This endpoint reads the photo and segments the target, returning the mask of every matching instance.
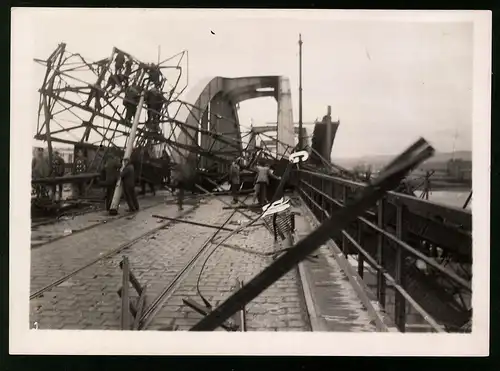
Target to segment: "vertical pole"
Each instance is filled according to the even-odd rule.
[[[344,233],[342,233],[341,236],[341,240],[342,250],[344,254],[345,257],[347,257],[347,242]],[[344,183],[342,186],[342,195],[343,207],[346,207],[347,199],[347,187]]]
[[[363,255],[360,251],[358,254],[358,272],[359,276],[363,279],[364,273],[364,257]],[[358,240],[359,246],[363,247],[363,224],[358,218]]]
[[[246,322],[246,309],[244,305],[241,309],[240,314],[240,330],[241,332],[245,332],[247,331]],[[242,280],[238,280],[238,290],[242,288],[244,286],[244,282]]]
[[[272,220],[273,227],[274,239],[275,243],[278,239],[278,235],[277,218],[277,214],[274,214]]]
[[[406,324],[406,300],[397,290],[395,293],[395,319],[396,325],[401,332],[405,332]],[[405,255],[401,246],[397,245],[396,256],[396,270],[395,277],[396,283],[405,289]],[[403,229],[404,207],[399,202],[397,206],[396,223],[396,235],[399,240],[403,240]]]
[[[48,157],[48,168],[50,169],[50,173],[49,173],[51,177],[55,177],[55,174],[52,173],[53,151],[51,139],[50,122],[52,117],[47,101],[46,95],[44,95],[43,100],[43,104],[45,119],[46,139],[47,143]],[[56,186],[52,185],[50,188],[51,192],[50,198],[55,202],[56,192]],[[52,87],[49,88],[50,93],[52,93]]]
[[[378,269],[377,274],[377,297],[382,308],[385,308],[386,295],[385,288],[385,278],[382,271]],[[379,233],[378,235],[377,256],[377,262],[381,268],[384,266],[384,245],[385,239],[383,234]],[[378,201],[378,227],[385,230],[384,211],[385,213],[384,197]]]
[[[331,138],[332,134],[331,133],[332,129],[331,116],[331,106],[328,106],[327,111],[327,119],[325,123],[326,127],[326,134],[324,152],[324,158],[327,162],[327,164],[331,164],[331,147],[330,149],[331,142]]]
[[[124,159],[129,159],[132,153],[140,116],[144,102],[144,95],[145,97],[144,90],[141,94],[140,100],[138,104],[137,109],[132,126],[127,142],[126,148],[125,150]],[[120,201],[122,193],[122,188],[121,177],[119,177],[118,181],[117,181],[113,198],[109,213],[111,215],[115,215],[117,214]],[[121,171],[123,171],[124,165],[122,161]]]
[[[303,131],[302,110],[302,43],[301,34],[299,34],[299,139],[298,144],[299,150],[303,149]]]

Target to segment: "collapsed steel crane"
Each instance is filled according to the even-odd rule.
[[[173,153],[180,154],[187,162],[186,153],[195,154],[197,159],[196,167],[200,168],[201,158],[208,158],[218,163],[228,164],[239,156],[254,160],[261,158],[276,160],[278,156],[265,146],[265,133],[257,133],[261,138],[261,144],[251,146],[242,139],[254,133],[250,130],[238,140],[224,133],[188,124],[178,119],[180,109],[188,110],[194,117],[196,110],[202,109],[179,99],[188,85],[187,72],[185,81],[183,75],[187,70],[188,52],[184,51],[156,64],[142,62],[129,53],[114,47],[109,57],[93,62],[80,54],[69,52],[62,42],[46,60],[34,59],[46,69],[40,92],[37,129],[35,139],[47,142],[48,164],[53,164],[54,143],[74,145],[74,156],[83,151],[88,165],[84,171],[77,174],[57,176],[50,170],[32,180],[33,185],[53,186],[57,184],[85,182],[89,187],[99,177],[99,173],[108,154],[124,157],[139,157],[141,171],[145,152],[154,158],[164,150],[172,157]],[[201,134],[211,137],[212,143],[209,149],[201,147],[197,138]],[[182,143],[176,139],[180,132],[184,132],[193,140],[191,144]],[[119,200],[120,186],[118,181],[115,201]],[[215,143],[219,144],[216,150],[211,150]],[[293,148],[288,148],[286,152],[291,153]],[[56,201],[53,193],[51,202]],[[222,174],[216,174],[218,180]]]

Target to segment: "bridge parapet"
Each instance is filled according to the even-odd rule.
[[[471,211],[446,206],[395,192],[390,192],[375,207],[369,210],[338,235],[332,237],[333,242],[339,246],[346,258],[357,266],[357,273],[374,293],[380,305],[392,318],[401,332],[417,329],[438,332],[448,331],[457,332],[471,320],[471,308],[472,218]],[[303,170],[294,172],[299,195],[320,223],[353,198],[367,185],[324,174]]]

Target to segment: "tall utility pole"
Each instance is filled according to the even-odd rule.
[[[299,34],[299,133],[298,142],[299,150],[303,149],[303,131],[302,110],[302,43],[301,34]]]

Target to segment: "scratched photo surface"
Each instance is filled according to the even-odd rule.
[[[489,236],[489,219],[472,227],[473,211],[487,206],[490,187],[477,180],[489,166],[489,45],[478,45],[478,35],[492,37],[489,13],[457,12],[432,13],[340,12],[300,14],[295,12],[93,9],[18,9],[13,10],[13,77],[13,119],[21,128],[12,126],[13,187],[19,190],[10,213],[28,221],[15,224],[16,251],[11,250],[13,300],[19,303],[10,313],[18,329],[11,326],[11,336],[24,352],[58,352],[52,341],[29,345],[22,337],[69,336],[95,346],[109,336],[119,337],[118,344],[129,336],[152,336],[152,347],[130,350],[160,355],[159,338],[180,344],[191,336],[256,336],[261,332],[273,333],[284,352],[303,352],[300,337],[333,335],[354,341],[372,335],[407,338],[424,332],[428,339],[456,335],[456,347],[478,335],[487,353],[489,285],[477,294],[477,275],[489,278],[475,266],[488,263],[489,240],[483,238],[482,252],[476,251],[479,224]],[[187,354],[213,345],[219,354],[222,347],[206,343],[187,350]],[[226,341],[223,353],[242,350]],[[252,341],[257,353],[269,353],[269,349]],[[114,354],[126,352],[115,343],[107,350]],[[393,354],[379,346],[367,352]],[[31,142],[31,151],[18,144]],[[106,330],[97,338],[92,330]],[[477,73],[478,64],[486,73]]]

